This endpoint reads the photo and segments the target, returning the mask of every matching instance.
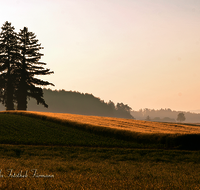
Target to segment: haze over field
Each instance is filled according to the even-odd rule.
[[[0,21],[1,25],[7,21],[11,22],[17,32],[25,26],[29,28],[29,31],[34,32],[44,48],[42,61],[46,62],[48,67],[56,73],[43,78],[55,84],[55,89],[62,89],[90,93],[106,101],[121,102],[127,104],[135,110],[142,108],[158,109],[163,108],[170,108],[173,110],[183,110],[187,111],[200,109],[200,74],[200,1],[196,0],[191,1],[187,0],[131,0],[103,0],[99,1],[95,0],[31,0],[27,1],[23,0],[8,0],[1,3]]]

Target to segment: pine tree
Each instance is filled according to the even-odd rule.
[[[17,72],[19,77],[18,81],[17,100],[17,109],[20,110],[26,110],[27,108],[27,98],[31,97],[37,100],[37,104],[41,104],[45,106],[46,107],[48,107],[43,97],[43,91],[41,87],[42,86],[51,85],[55,86],[51,83],[34,77],[34,76],[41,75],[48,75],[54,73],[48,69],[44,69],[43,66],[47,64],[39,61],[43,55],[39,51],[44,48],[39,44],[35,34],[31,32],[28,32],[28,28],[24,27],[24,29],[19,31],[21,32],[18,34],[19,38],[19,42],[21,53],[20,64],[21,62],[19,69],[18,67]]]
[[[14,110],[14,101],[15,81],[16,73],[17,61],[19,54],[19,50],[17,46],[17,36],[15,32],[14,33],[14,29],[8,21],[7,20],[3,26],[2,25],[2,30],[0,34],[0,101],[6,106],[6,110]]]

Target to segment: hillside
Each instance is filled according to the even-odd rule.
[[[26,144],[52,144],[69,145],[98,146],[106,146],[144,147],[170,148],[193,149],[199,149],[200,139],[200,126],[198,125],[186,124],[153,122],[128,119],[112,118],[106,117],[88,116],[69,114],[42,112],[29,112],[11,111],[9,112],[1,112],[1,121],[5,126],[2,125],[2,131],[7,131],[7,136],[6,133],[1,136],[0,142],[4,144],[6,138],[10,137],[11,131],[15,128],[12,138],[12,142]],[[92,141],[89,133],[95,135]],[[16,122],[12,117],[17,115]],[[8,123],[11,129],[5,128]],[[43,122],[49,122],[44,125],[40,126]],[[6,120],[7,124],[5,122],[5,116],[9,119]],[[33,121],[27,118],[36,119]],[[116,139],[111,144],[109,143],[115,139]],[[23,135],[26,130],[26,136]],[[103,140],[98,141],[99,138]],[[12,116],[9,118],[9,114]],[[20,139],[24,139],[21,142]]]
[[[86,130],[84,131],[79,129],[78,125],[82,126],[77,123],[76,126],[78,127],[74,127],[73,123],[67,123],[67,125],[63,125],[62,123],[57,122],[53,122],[49,120],[39,117],[35,115],[37,117],[30,117],[26,114],[13,114],[9,114],[5,112],[0,112],[0,144],[26,145],[48,145],[71,146],[100,147],[118,147],[122,146],[127,147],[132,147],[136,143],[128,143],[125,141],[104,136],[92,133]]]
[[[44,116],[57,119],[63,121],[70,121],[78,123],[101,127],[107,128],[111,129],[110,128],[118,130],[127,130],[125,131],[153,134],[200,134],[200,125],[193,125],[185,123],[170,123],[156,122],[137,120],[128,119],[116,118],[106,117],[92,116],[88,116],[73,114],[52,113],[46,112],[29,112],[26,114],[35,114],[37,115]]]

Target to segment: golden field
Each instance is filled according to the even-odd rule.
[[[61,190],[66,189],[77,190],[81,189],[94,190],[120,190],[135,189],[139,190],[148,189],[180,189],[184,190],[189,189],[199,189],[200,185],[199,181],[200,171],[199,152],[190,151],[152,150],[142,150],[118,148],[113,149],[99,148],[60,147],[40,146],[32,146],[0,145],[0,153],[1,175],[5,175],[0,180],[0,189],[47,190]],[[20,178],[7,177],[8,175],[7,169],[12,169],[16,174],[22,170],[23,176],[27,170],[28,177]],[[55,176],[52,178],[40,178],[32,177],[33,173],[30,171],[33,169],[37,169],[38,174],[51,175]],[[21,149],[25,152],[19,156],[16,156],[14,152],[16,148]]]
[[[100,190],[113,189],[113,190],[132,189],[200,189],[200,173],[199,126],[194,124],[164,123],[115,118],[56,113],[43,112],[15,111],[13,112],[1,112],[0,116],[0,128],[1,133],[0,158],[1,169],[0,182],[0,189],[58,189],[96,189]],[[21,170],[23,176],[27,170],[27,177],[10,177],[8,173],[11,168],[16,176]],[[40,177],[33,177],[32,169],[37,169],[39,175],[54,175],[50,178]],[[63,140],[60,144],[59,139]],[[85,130],[76,130],[81,128]]]
[[[142,133],[146,133],[150,134],[154,133],[159,134],[157,133],[166,134],[200,134],[200,125],[195,124],[177,123],[171,123],[155,122],[139,120],[128,119],[116,118],[107,117],[93,116],[77,115],[75,114],[61,113],[41,112],[27,111],[27,113],[41,115],[58,119],[65,121],[66,120],[78,123],[82,123],[91,125],[95,126],[99,126],[103,127],[129,131]]]

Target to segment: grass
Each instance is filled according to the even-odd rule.
[[[128,119],[117,118],[107,117],[93,116],[89,116],[73,114],[61,113],[39,112],[32,112],[30,111],[26,112],[15,111],[9,113],[15,113],[27,115],[34,115],[38,117],[59,121],[63,123],[68,122],[72,122],[78,124],[76,125],[84,124],[101,127],[108,128],[116,129],[120,130],[124,130],[141,133],[146,133],[150,134],[154,133],[158,134],[200,134],[200,125],[192,124],[177,123],[161,122],[155,122],[138,120]]]
[[[67,125],[57,124],[57,123],[32,117],[28,117],[23,115],[7,114],[0,114],[0,144],[15,144],[21,145],[19,144],[28,145],[48,145],[71,146],[77,146],[100,147],[145,147],[135,142],[129,142],[124,140],[120,140],[115,138],[110,138],[105,136],[92,133],[87,131],[83,131],[72,127]]]
[[[99,189],[108,190],[135,189],[200,189],[200,150],[176,150],[184,147],[183,141],[187,136],[191,137],[199,134],[193,134],[145,133],[130,131],[126,131],[90,123],[86,123],[82,120],[74,120],[55,118],[45,115],[35,115],[35,113],[23,112],[8,112],[2,112],[0,116],[0,163],[1,175],[5,175],[0,180],[0,189],[75,189]],[[23,176],[27,170],[28,177],[24,178],[14,178],[8,177],[8,169],[13,169],[13,173],[18,174],[22,170]],[[51,178],[34,178],[31,169],[37,169],[38,174],[43,175],[55,175]],[[177,143],[167,148],[166,140],[171,140],[169,143]],[[193,140],[189,148],[193,147]],[[108,118],[113,120],[118,121],[114,118]],[[105,122],[101,117],[102,122]],[[119,123],[122,122],[119,118]],[[189,145],[189,142],[184,143]]]
[[[105,189],[162,189],[200,189],[200,151],[194,151],[162,150],[144,150],[116,148],[99,148],[77,147],[42,146],[6,145],[0,145],[0,161],[2,172],[6,177],[8,174],[7,169],[13,169],[13,172],[19,173],[21,169],[24,174],[27,169],[28,171],[28,178],[1,178],[1,189]],[[38,174],[54,175],[54,178],[31,178],[32,174],[31,169],[37,169]],[[21,153],[20,156],[16,153],[16,149],[20,149]]]
[[[127,119],[111,118],[91,116],[86,116],[70,114],[60,114],[41,112],[24,112],[16,111],[12,112],[1,112],[1,114],[16,114],[22,116],[20,117],[28,116],[26,120],[30,123],[34,123],[29,120],[34,118],[38,121],[49,122],[40,127],[38,122],[35,128],[34,126],[28,130],[34,129],[35,131],[34,135],[39,134],[41,135],[41,138],[37,137],[35,143],[33,137],[29,138],[31,145],[36,143],[50,144],[50,140],[46,139],[47,138],[45,130],[49,132],[48,136],[55,141],[51,144],[61,145],[75,145],[92,146],[127,147],[160,148],[172,149],[199,150],[200,148],[200,126],[193,124],[163,123],[142,121]],[[76,138],[77,137],[75,141],[73,141],[73,137],[70,143],[68,139],[73,136],[71,135],[73,130]],[[162,129],[160,133],[158,132],[158,128]],[[92,135],[94,140],[89,139]],[[173,132],[172,127],[176,128]],[[80,134],[80,137],[79,137],[75,134]],[[148,128],[145,132],[144,128]],[[179,133],[176,129],[180,129]],[[32,130],[29,134],[33,134]],[[146,131],[151,130],[151,133]],[[69,131],[68,136],[66,136],[68,131]],[[25,127],[26,129],[27,123],[26,122]],[[42,134],[44,134],[44,138],[43,139]],[[59,134],[58,137],[54,135]],[[22,144],[26,141],[24,139]],[[54,123],[52,127],[52,122]],[[94,142],[97,140],[99,142]],[[25,118],[22,120],[25,121]],[[24,143],[26,144],[29,142]]]

